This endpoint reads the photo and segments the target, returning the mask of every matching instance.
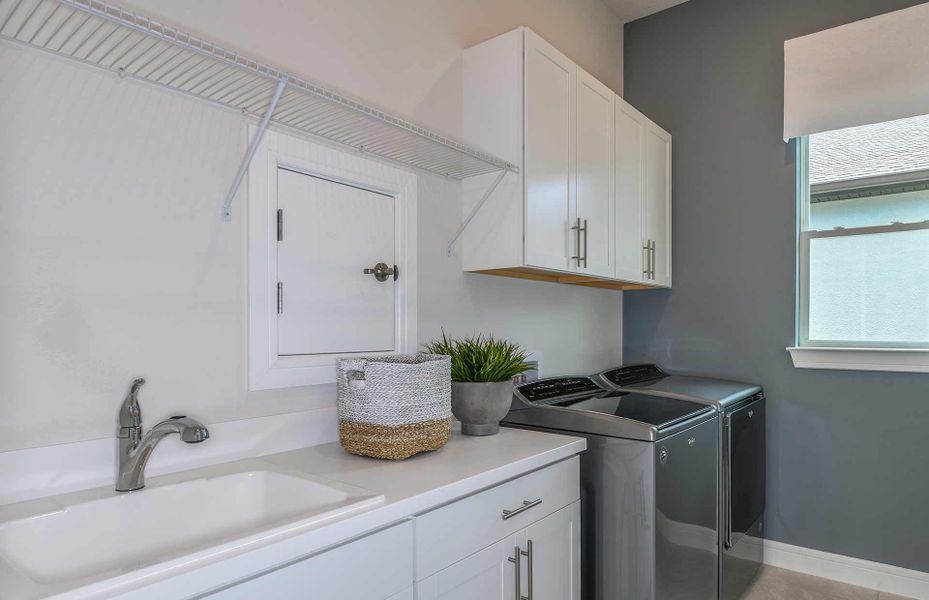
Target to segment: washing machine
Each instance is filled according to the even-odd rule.
[[[589,600],[716,600],[718,596],[718,495],[719,413],[710,405],[671,397],[605,389],[605,384],[592,377],[565,377],[544,379],[517,386],[504,425],[586,437],[588,449],[580,455],[582,530],[582,597]]]

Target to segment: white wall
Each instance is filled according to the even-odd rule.
[[[113,436],[117,409],[130,378],[143,374],[150,381],[141,398],[147,422],[182,411],[210,423],[325,406],[334,402],[331,388],[248,393],[246,382],[247,327],[244,201],[240,192],[233,224],[221,224],[218,207],[245,148],[245,121],[238,114],[2,42],[0,49],[0,410],[0,451]],[[599,78],[616,87],[621,78],[622,25],[599,1],[433,1],[268,2],[228,1],[134,0],[135,8],[421,121],[455,135],[460,128],[460,49],[523,23],[538,30]],[[421,173],[419,195],[420,340],[431,340],[443,327],[453,335],[482,331],[510,337],[542,356],[546,374],[587,372],[619,362],[621,343],[621,295],[615,292],[461,273],[456,258],[445,258],[444,245],[460,221],[460,185]]]
[[[522,25],[527,25],[616,92],[622,93],[623,26],[617,15],[600,0],[196,0],[125,0],[122,5],[292,72],[318,81],[454,135],[460,128],[460,57],[463,49]]]

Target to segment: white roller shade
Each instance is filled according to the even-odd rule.
[[[785,68],[784,139],[825,131],[886,121],[929,113],[929,2],[787,41],[784,47]]]

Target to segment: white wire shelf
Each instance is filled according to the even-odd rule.
[[[147,18],[99,0],[0,0],[0,37],[134,78],[156,84],[264,119],[261,134],[268,121],[415,168],[459,180],[500,170],[519,172],[516,165],[312,83]],[[251,148],[226,203],[226,210],[251,156]]]

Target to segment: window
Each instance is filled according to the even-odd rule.
[[[929,347],[929,115],[815,134],[799,139],[798,156],[800,207],[798,313],[798,347],[804,348],[909,350],[904,361],[914,360],[915,353],[925,356]],[[872,358],[857,356],[850,360],[860,368]],[[899,361],[903,355],[898,353],[891,360]]]

